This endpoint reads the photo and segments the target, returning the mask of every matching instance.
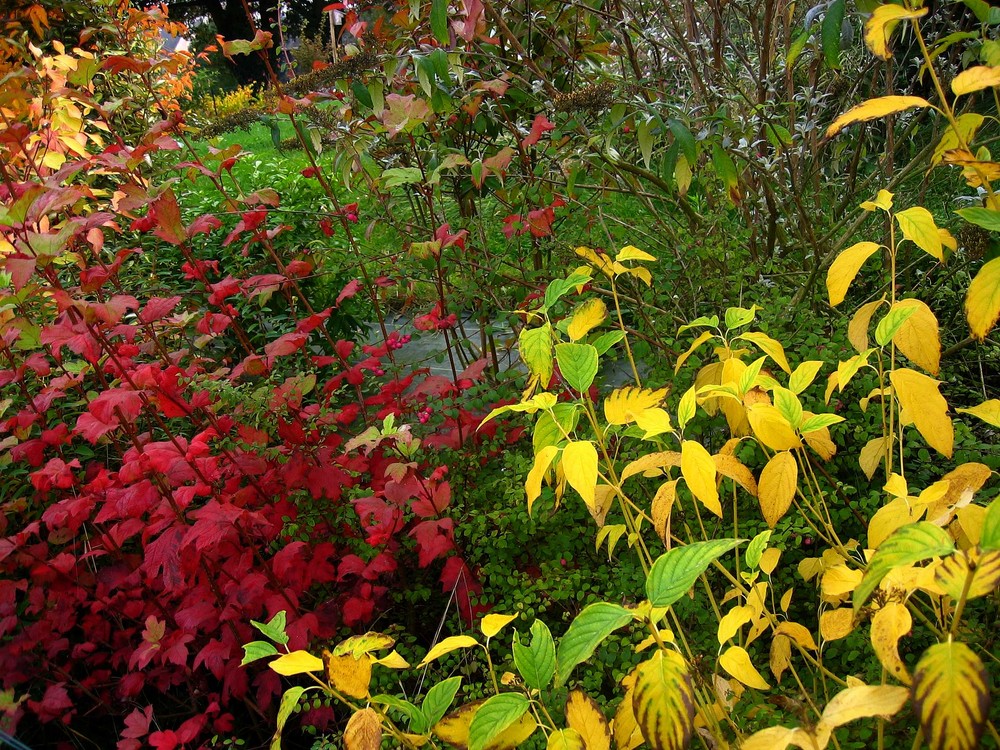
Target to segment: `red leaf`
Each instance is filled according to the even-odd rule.
[[[27,284],[35,270],[36,258],[28,258],[10,257],[8,256],[5,262],[5,269],[11,276],[15,291],[19,291]]]
[[[151,203],[148,216],[155,217],[155,226],[153,234],[175,246],[183,244],[188,236],[181,220],[179,205],[172,190],[167,190]]]
[[[521,144],[523,148],[527,148],[536,144],[544,133],[555,129],[555,125],[551,122],[543,115],[539,114],[534,119],[529,135],[523,139]]]
[[[181,296],[174,296],[169,298],[151,297],[143,308],[139,315],[139,320],[143,323],[150,323],[160,320],[168,315],[174,310],[181,300]]]
[[[416,539],[418,551],[418,562],[420,567],[425,567],[435,560],[443,556],[454,548],[453,537],[454,521],[450,518],[423,521],[415,526],[409,535]]]
[[[353,279],[345,285],[336,299],[335,306],[339,308],[342,301],[353,297],[362,289],[362,285],[360,281],[356,279]]]

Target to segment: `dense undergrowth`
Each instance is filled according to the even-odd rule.
[[[125,2],[17,2],[0,39],[0,388],[0,729],[32,747],[380,747],[680,748],[975,747],[999,744],[990,682],[996,678],[1000,529],[996,320],[1000,309],[994,120],[999,17],[975,0],[931,14],[917,5],[846,6],[844,1],[785,13],[773,2],[679,13],[673,6],[465,3],[348,10],[345,26],[356,41],[316,70],[266,88],[190,101],[199,61],[161,47],[160,32],[184,33],[159,10],[139,11]],[[272,35],[261,30],[253,40],[219,40],[224,55],[267,54]],[[409,356],[414,337],[439,342],[433,371]],[[505,372],[496,365],[511,351],[521,363]]]

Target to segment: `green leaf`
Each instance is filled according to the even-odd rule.
[[[427,731],[431,725],[427,721],[427,717],[417,706],[410,702],[392,695],[380,694],[371,697],[370,702],[385,706],[397,710],[407,718],[410,731],[421,734]]]
[[[307,688],[300,686],[294,686],[285,691],[280,701],[276,724],[276,730],[270,745],[270,750],[280,750],[281,744],[281,733],[287,720],[295,709],[302,695],[306,692]]]
[[[373,99],[369,90],[360,80],[356,79],[352,83],[351,87],[357,101],[369,109],[373,109],[374,107]]]
[[[552,338],[551,326],[549,323],[534,329],[523,328],[518,337],[520,355],[532,375],[537,375],[543,388],[547,387],[552,376],[553,365]]]
[[[674,548],[659,557],[654,564],[646,580],[646,593],[653,606],[658,608],[671,606],[689,591],[699,576],[704,573],[712,562],[722,555],[738,546],[743,540],[735,539],[721,539],[705,541]]]
[[[577,424],[581,406],[576,403],[559,402],[551,410],[540,413],[536,421],[532,441],[535,456],[546,446],[557,446],[561,443],[565,442],[567,433],[571,435]]]
[[[633,613],[621,606],[606,602],[596,602],[585,607],[573,621],[564,636],[560,639],[557,651],[557,686],[564,685],[575,666],[589,658],[600,643],[611,633],[633,620]]]
[[[566,383],[579,392],[585,392],[592,384],[597,373],[599,356],[595,347],[588,344],[562,343],[555,346],[556,357],[562,376]]]
[[[759,565],[761,557],[768,544],[772,531],[770,528],[756,535],[750,542],[747,547],[744,558],[746,565],[751,569],[756,569]]]
[[[985,551],[996,550],[1000,550],[1000,495],[991,502],[984,517],[980,541],[980,547]]]
[[[956,211],[956,213],[968,222],[987,230],[1000,232],[1000,211],[979,207],[973,207]]]
[[[280,644],[287,644],[289,639],[285,632],[286,624],[286,611],[280,610],[266,625],[251,619],[251,624],[264,635],[271,640]]]
[[[478,708],[469,728],[469,750],[483,750],[493,740],[520,718],[528,709],[530,704],[527,697],[518,693],[503,693],[493,696],[487,700]]]
[[[450,40],[448,26],[448,0],[432,0],[430,16],[430,23],[432,32],[437,41],[443,45],[447,45]]]
[[[462,681],[461,675],[446,679],[430,688],[422,701],[421,710],[427,721],[426,729],[441,720],[451,705]]]
[[[727,329],[732,330],[746,325],[754,320],[757,307],[755,305],[750,308],[730,307],[725,312],[725,322]]]
[[[927,521],[904,526],[898,530],[882,543],[869,563],[864,577],[853,593],[853,604],[855,609],[862,606],[884,577],[895,567],[915,563],[934,557],[950,555],[955,549],[954,542],[945,530]]]
[[[911,305],[903,305],[898,301],[880,321],[877,326],[875,332],[875,338],[877,343],[881,346],[885,346],[896,334],[907,320],[916,312],[917,308]]]
[[[530,628],[531,640],[527,645],[521,643],[519,635],[515,632],[512,651],[515,667],[527,686],[533,689],[544,690],[552,679],[555,671],[556,659],[555,645],[548,627],[542,620],[536,619]]]
[[[822,25],[822,47],[825,60],[828,67],[837,70],[841,69],[840,56],[843,23],[846,5],[845,0],[835,0],[826,11]]]
[[[591,278],[589,274],[578,273],[574,273],[563,279],[556,279],[549,283],[544,296],[544,308],[548,309],[565,294],[579,285],[589,282]]]
[[[606,332],[592,343],[599,355],[603,355],[613,346],[625,338],[625,333],[619,329]]]
[[[683,325],[678,329],[677,334],[678,336],[686,330],[697,327],[710,327],[717,328],[720,320],[716,314],[711,316],[703,316],[699,317],[687,324]]]
[[[649,119],[640,122],[637,127],[637,135],[641,154],[646,168],[649,169],[652,155],[653,142],[652,129],[653,122]]]
[[[423,178],[421,170],[416,167],[402,167],[384,170],[381,177],[384,186],[388,188],[397,187],[402,185],[419,183]]]
[[[691,131],[679,120],[672,118],[666,121],[668,127],[671,131],[684,156],[689,164],[697,164],[697,150],[695,138]]]
[[[244,656],[240,666],[244,666],[262,658],[276,655],[278,652],[274,645],[265,641],[253,641],[243,646],[244,652]]]

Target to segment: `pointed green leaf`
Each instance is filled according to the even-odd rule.
[[[537,618],[530,628],[531,638],[528,644],[522,644],[519,635],[515,632],[512,652],[516,669],[528,687],[534,689],[543,690],[547,687],[555,672],[556,658],[555,645],[551,634],[546,624]]]
[[[853,602],[855,609],[862,606],[884,577],[895,567],[914,563],[935,557],[948,555],[955,551],[954,542],[945,530],[929,522],[920,522],[902,527],[882,543],[869,563],[864,577],[853,593]]]
[[[598,370],[599,356],[595,347],[588,344],[562,343],[555,346],[556,360],[563,378],[572,388],[581,393],[587,391],[593,382]]]
[[[632,621],[633,615],[631,611],[621,606],[606,602],[596,602],[585,607],[573,621],[564,636],[560,639],[557,651],[557,686],[564,685],[574,667],[590,657],[598,645],[612,632]]]
[[[674,548],[659,557],[654,564],[647,578],[646,585],[647,596],[654,607],[668,607],[680,599],[694,584],[697,579],[709,566],[717,558],[739,545],[743,541],[736,539],[721,539],[705,541]]]
[[[489,744],[522,716],[528,709],[530,704],[527,697],[519,693],[503,693],[493,696],[487,700],[478,708],[469,727],[469,750],[484,750]]]

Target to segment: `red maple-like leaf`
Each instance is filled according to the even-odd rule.
[[[555,125],[543,115],[539,114],[534,119],[529,135],[524,138],[521,144],[523,148],[527,148],[536,144],[544,133],[555,129]]]

